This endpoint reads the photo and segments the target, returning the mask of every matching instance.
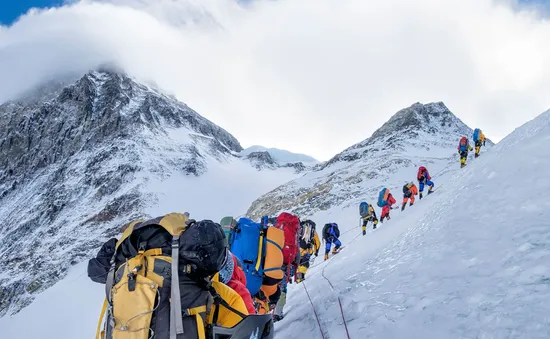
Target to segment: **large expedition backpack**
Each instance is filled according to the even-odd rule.
[[[460,141],[459,146],[459,151],[462,152],[467,152],[468,150],[468,145],[469,143],[467,138],[463,136]]]
[[[226,236],[226,239],[228,247],[230,247],[231,241],[231,232],[233,228],[237,225],[237,220],[235,219],[231,216],[228,216],[221,219],[220,224]]]
[[[420,166],[417,173],[417,180],[421,180],[428,179],[425,175],[425,172],[427,172],[427,170],[424,166]]]
[[[301,222],[301,228],[299,238],[299,242],[300,248],[305,249],[303,250],[310,248],[311,245],[314,240],[315,235],[315,231],[316,225],[313,221],[309,220],[306,220]]]
[[[364,202],[361,202],[359,206],[359,212],[361,217],[363,218],[368,216],[369,214],[369,208],[368,203]]]
[[[231,235],[232,239],[230,250],[242,262],[242,268],[245,273],[247,281],[247,288],[252,296],[256,296],[261,289],[268,298],[271,291],[275,292],[276,286],[283,278],[283,273],[282,269],[283,259],[282,248],[284,245],[284,232],[274,227],[269,227],[265,222],[257,223],[247,218],[240,218],[233,230]]]
[[[277,218],[277,222],[275,226],[277,228],[284,231],[283,264],[289,265],[295,263],[297,256],[299,252],[298,242],[298,238],[300,230],[300,221],[298,217],[289,213],[283,212]]]
[[[220,297],[207,278],[217,272],[228,254],[224,244],[224,235],[218,224],[208,220],[198,222],[190,221],[187,216],[179,213],[172,213],[161,217],[145,221],[139,220],[129,224],[118,241],[106,281],[106,297],[98,326],[96,338],[115,339],[167,339],[184,337],[194,339],[205,338],[208,308],[214,303],[219,303]],[[105,314],[105,330],[101,332],[101,320]],[[205,239],[204,234],[209,234],[209,239]],[[237,311],[242,318],[247,316]],[[204,253],[197,252],[198,246]],[[229,306],[222,301],[223,306]]]
[[[378,201],[377,203],[378,207],[383,207],[387,205],[387,200],[390,192],[389,191],[387,188],[384,188],[380,191]]]
[[[322,231],[323,239],[327,240],[328,239],[331,237],[331,228],[332,228],[337,238],[340,236],[340,232],[337,224],[335,223],[329,223],[325,224]]]
[[[474,142],[475,142],[479,141],[481,132],[479,128],[477,128],[474,130],[473,137]]]

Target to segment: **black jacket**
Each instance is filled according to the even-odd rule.
[[[105,284],[110,267],[110,261],[114,254],[117,241],[117,238],[113,238],[104,243],[95,258],[89,260],[88,265],[88,277],[93,281],[98,283]]]

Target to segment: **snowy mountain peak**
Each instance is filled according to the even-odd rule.
[[[258,151],[257,152],[253,152],[249,153],[246,157],[246,159],[250,161],[253,166],[260,170],[264,168],[276,168],[277,164],[268,151]]]
[[[261,146],[255,145],[250,147],[249,147],[240,152],[240,156],[247,156],[252,153],[259,152],[267,152],[271,157],[274,161],[282,165],[290,163],[302,163],[308,166],[313,166],[321,163],[316,159],[308,155],[297,153],[295,153],[288,151],[275,148],[269,148]]]
[[[398,112],[369,138],[345,150],[301,177],[269,192],[254,202],[248,211],[248,215],[256,217],[275,214],[284,210],[307,216],[337,206],[349,206],[357,203],[363,199],[374,200],[379,189],[383,187],[398,189],[405,182],[415,180],[416,168],[421,165],[426,166],[435,174],[457,161],[456,147],[461,135],[471,136],[473,131],[460,120],[441,102],[425,104],[417,103]]]
[[[396,113],[381,127],[374,132],[372,136],[361,142],[352,146],[335,156],[323,165],[323,168],[334,164],[340,161],[354,161],[366,156],[372,152],[389,151],[404,151],[411,146],[418,147],[424,149],[429,149],[431,139],[435,138],[437,143],[437,135],[447,135],[446,139],[450,136],[454,137],[453,142],[458,143],[459,137],[465,135],[470,137],[474,131],[466,125],[449,110],[443,102],[435,102],[426,104],[416,103],[409,107],[401,110]]]
[[[454,114],[445,106],[443,102],[442,102],[424,104],[416,103],[409,107],[399,111],[390,118],[383,126],[373,133],[373,138],[382,137],[392,132],[412,132],[424,129],[433,132],[437,126],[446,127],[451,127],[452,124],[458,124],[458,120]]]
[[[240,143],[229,133],[200,115],[183,103],[122,73],[108,69],[89,72],[70,83],[52,81],[18,98],[0,105],[0,225],[0,316],[18,311],[30,303],[36,294],[44,290],[63,277],[70,266],[90,257],[105,239],[117,234],[120,226],[135,218],[146,217],[186,209],[200,217],[204,206],[221,206],[208,214],[211,219],[226,213],[243,213],[253,197],[297,176],[292,168],[278,168],[272,171],[259,171],[235,155],[242,150]],[[229,202],[225,198],[239,189],[240,197]],[[246,178],[246,183],[241,182],[240,177]]]

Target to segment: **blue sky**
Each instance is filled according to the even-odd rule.
[[[0,2],[0,23],[3,25],[9,25],[15,21],[18,17],[27,12],[30,8],[37,7],[41,8],[54,6],[62,4],[64,0],[5,0]]]
[[[42,8],[48,7],[57,6],[63,3],[63,0],[5,0],[0,2],[0,24],[5,25],[10,25],[20,16],[25,13],[31,8],[35,7]],[[521,3],[544,4],[550,8],[550,0],[520,0]]]

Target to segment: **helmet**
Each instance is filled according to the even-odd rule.
[[[242,339],[247,338],[270,339],[274,339],[274,328],[271,314],[266,314],[264,315],[249,315],[238,324],[232,328],[228,328],[217,326],[213,326],[212,331],[212,339]]]

